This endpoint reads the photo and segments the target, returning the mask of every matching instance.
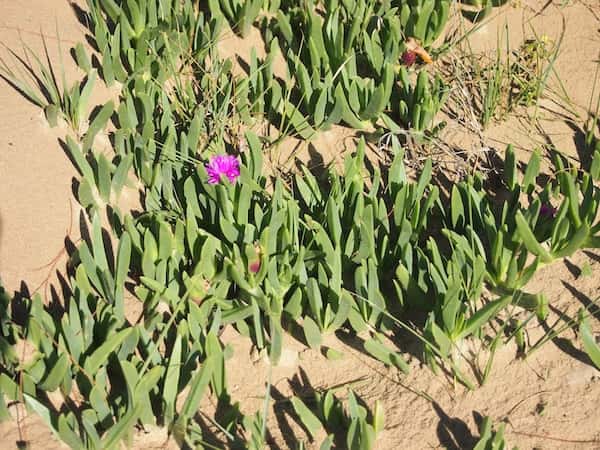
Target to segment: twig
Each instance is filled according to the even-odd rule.
[[[47,296],[48,284],[52,275],[62,256],[67,252],[67,248],[62,248],[56,256],[48,263],[33,270],[38,271],[49,267],[50,268],[47,275],[37,287],[32,291],[32,295],[36,293],[44,286],[44,297],[47,302]],[[71,200],[69,199],[70,220],[69,227],[66,231],[66,236],[70,238],[72,233],[73,223],[73,206]],[[76,244],[83,239],[80,238],[75,241],[75,245]]]
[[[19,34],[24,33],[33,35],[48,39],[54,40],[69,44],[76,45],[79,41],[67,39],[63,39],[57,36],[48,35],[44,33],[23,29],[17,26],[13,26],[1,25],[0,29],[15,31],[17,31]]]
[[[518,402],[505,414],[505,418],[506,417],[510,416],[513,412],[525,402],[530,399],[538,395],[551,392],[551,391],[547,390],[543,390],[529,395]]]
[[[514,430],[513,425],[509,423],[513,428],[512,432],[515,434],[531,437],[538,438],[560,442],[566,443],[585,444],[600,444],[600,439],[589,439],[585,440],[571,439],[562,438],[548,435],[533,433],[525,432]]]

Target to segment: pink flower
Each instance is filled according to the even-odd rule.
[[[212,157],[206,166],[206,170],[208,175],[208,184],[218,184],[221,180],[221,176],[225,175],[233,184],[240,175],[240,166],[237,157],[230,155],[217,155]]]
[[[412,66],[416,61],[417,57],[417,53],[409,50],[404,52],[401,56],[401,60],[404,65],[408,67]]]

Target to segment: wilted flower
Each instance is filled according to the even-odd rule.
[[[417,57],[417,53],[413,51],[407,50],[409,51],[405,51],[401,56],[402,65],[403,64],[408,67],[412,66],[416,61]]]
[[[416,63],[418,58],[425,64],[431,64],[433,61],[431,55],[421,46],[417,40],[413,38],[409,38],[405,43],[406,47],[406,51],[401,55],[401,62],[405,65],[409,67]]]
[[[547,203],[543,203],[540,208],[540,216],[543,216],[547,218],[554,218],[556,214],[557,210],[551,204]]]
[[[217,155],[212,157],[206,166],[206,170],[208,175],[208,184],[217,184],[221,181],[221,176],[225,175],[233,184],[240,175],[240,166],[237,157],[230,155]]]

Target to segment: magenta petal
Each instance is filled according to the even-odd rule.
[[[206,165],[206,169],[208,176],[208,184],[218,184],[221,180],[221,176],[225,175],[231,183],[235,182],[240,175],[240,169],[237,157],[230,155],[216,155],[210,159],[209,163]]]

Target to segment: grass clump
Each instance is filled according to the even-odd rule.
[[[531,119],[535,119],[538,109],[538,103],[544,96],[559,104],[571,104],[554,69],[554,64],[560,50],[562,35],[555,41],[546,35],[533,37],[522,42],[517,49],[511,50],[508,38],[508,26],[505,26],[503,37],[499,36],[497,48],[493,56],[477,54],[472,51],[468,42],[460,44],[456,54],[451,54],[444,70],[447,78],[456,84],[455,91],[467,99],[459,101],[452,97],[448,109],[453,116],[461,116],[458,110],[464,102],[468,102],[482,128],[485,129],[495,122],[506,120],[511,114],[536,108]],[[549,87],[548,83],[551,75],[555,75],[557,89]]]

